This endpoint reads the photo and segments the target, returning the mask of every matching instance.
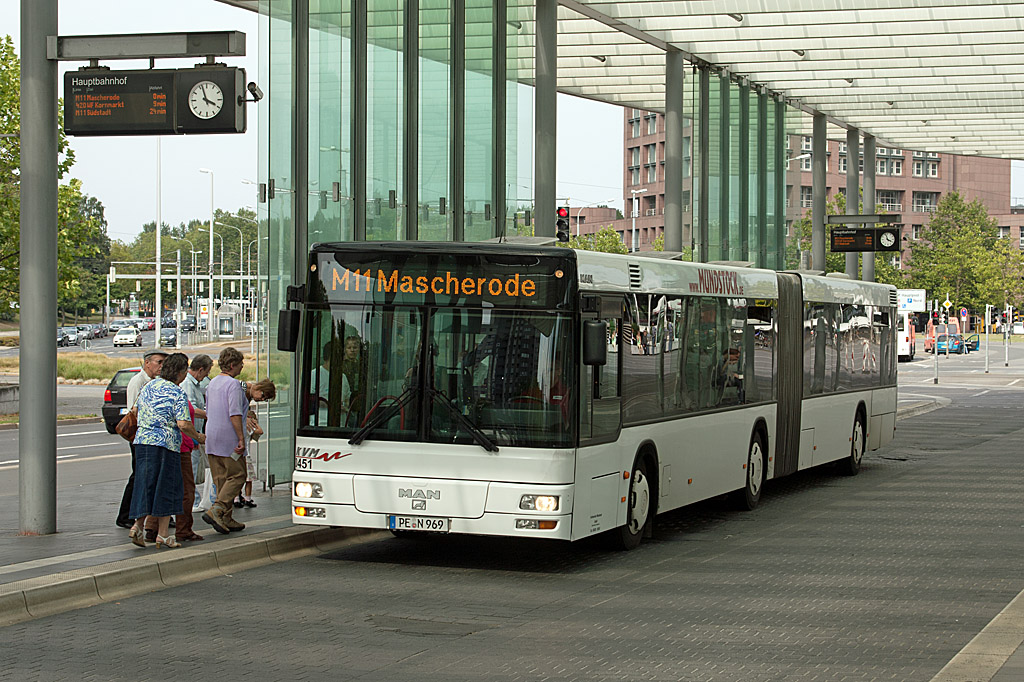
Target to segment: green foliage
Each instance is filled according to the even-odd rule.
[[[0,137],[0,310],[7,312],[19,301],[20,251],[20,140],[16,136],[20,134],[20,63],[9,35],[0,40],[0,133],[16,137]],[[58,187],[57,226],[58,280],[58,296],[61,304],[75,306],[96,300],[95,271],[103,269],[102,260],[109,241],[106,236],[102,204],[82,194],[80,180],[71,179]],[[74,162],[74,154],[60,126],[58,130],[58,180],[64,179]],[[63,120],[58,107],[58,125]]]
[[[567,246],[571,248],[590,251],[625,254],[628,250],[619,235],[609,224],[592,234],[571,237]]]
[[[912,287],[926,289],[930,297],[944,300],[947,293],[955,307],[964,306],[973,311],[983,310],[986,303],[1002,304],[1014,289],[1010,282],[1014,266],[1007,251],[997,250],[999,240],[996,221],[990,218],[984,204],[977,199],[967,203],[960,193],[954,191],[943,196],[918,240],[911,247],[911,255],[906,267]],[[996,272],[1001,269],[1005,272],[1002,277],[997,277]],[[1000,252],[1005,258],[998,266]],[[1015,287],[1019,292],[1019,281]]]

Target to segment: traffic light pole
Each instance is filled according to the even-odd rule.
[[[984,320],[985,326],[986,347],[985,358],[985,373],[989,374],[990,352],[990,340],[989,336],[990,326],[990,311],[992,306],[990,304],[986,304],[986,308]]]

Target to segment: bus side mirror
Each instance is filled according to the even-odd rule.
[[[583,364],[590,366],[604,366],[607,362],[607,340],[608,326],[607,322],[590,320],[583,323]]]
[[[277,346],[278,350],[288,352],[293,352],[297,349],[300,327],[301,311],[297,309],[284,309],[279,311],[279,316]]]

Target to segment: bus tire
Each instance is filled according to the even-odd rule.
[[[855,416],[851,438],[851,450],[850,455],[839,463],[839,469],[841,474],[849,476],[855,475],[859,472],[866,446],[866,437],[863,412],[858,408]]]
[[[745,471],[745,484],[743,488],[733,492],[733,498],[735,505],[739,510],[746,511],[753,510],[758,506],[765,482],[766,472],[766,449],[763,436],[759,430],[755,430],[751,437],[748,449],[748,456]]]
[[[638,455],[634,463],[630,478],[630,484],[627,499],[627,517],[625,525],[613,531],[614,543],[617,548],[623,550],[631,550],[639,546],[645,533],[649,531],[653,523],[653,511],[652,502],[654,498],[654,490],[648,474],[645,460],[642,455]]]

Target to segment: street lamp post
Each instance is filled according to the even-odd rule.
[[[613,199],[603,201],[593,202],[582,206],[578,209],[576,219],[577,224],[576,235],[578,238],[580,235],[580,215],[583,209],[587,207],[597,206],[601,204],[608,204],[615,200]]]
[[[214,171],[206,168],[200,168],[198,172],[208,174],[210,178],[210,212],[209,229],[210,233],[209,248],[209,289],[207,293],[208,298],[207,315],[207,326],[208,340],[213,342],[213,325],[214,313],[213,309],[214,267],[213,253],[214,245],[213,241],[215,213],[214,210]]]
[[[637,241],[636,222],[637,213],[639,212],[636,196],[638,194],[645,193],[648,188],[643,188],[638,190],[632,189],[630,190],[632,194],[632,222],[631,245],[630,251],[635,252],[639,250]]]
[[[200,251],[196,251],[193,243],[188,238],[182,238],[179,240],[188,242],[190,246],[190,257],[191,255],[190,266],[191,288],[190,292],[193,298],[193,315],[195,311],[194,304],[195,306],[195,274],[196,254],[202,253]],[[181,318],[181,312],[179,308],[178,314]]]
[[[226,223],[216,222],[216,224],[222,227],[229,227],[236,230],[239,235],[239,299],[242,299],[242,293],[244,289],[243,280],[244,273],[243,266],[243,243],[244,237],[241,230],[235,226]]]

